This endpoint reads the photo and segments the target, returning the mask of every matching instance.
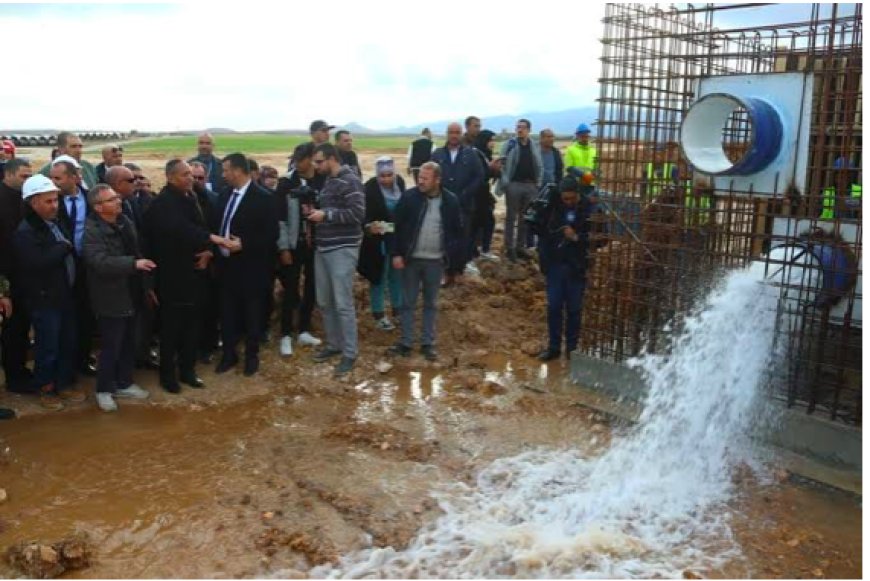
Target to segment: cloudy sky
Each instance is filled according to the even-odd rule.
[[[601,22],[605,5],[567,0],[527,3],[524,11],[514,2],[440,0],[432,4],[404,0],[334,0],[306,2],[269,2],[83,5],[0,4],[0,27],[5,45],[15,47],[26,63],[0,82],[1,128],[79,128],[162,130],[220,127],[246,130],[306,127],[316,117],[339,125],[353,121],[380,129],[441,119],[568,109],[593,105],[598,93]]]

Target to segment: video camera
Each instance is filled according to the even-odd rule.
[[[305,185],[298,188],[290,190],[290,195],[292,199],[297,199],[300,205],[306,205],[312,208],[319,208],[319,191],[312,187],[307,185]]]

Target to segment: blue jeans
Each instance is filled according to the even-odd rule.
[[[423,301],[423,322],[421,340],[421,346],[433,346],[435,342],[438,292],[440,288],[444,267],[441,260],[424,260],[411,258],[406,263],[402,273],[403,294],[401,324],[402,335],[401,344],[407,347],[413,347],[414,326],[414,320],[418,295],[422,285]]]
[[[585,287],[585,277],[574,274],[571,267],[563,264],[556,263],[550,265],[546,277],[547,304],[549,339],[549,350],[560,351],[562,342],[563,324],[565,333],[566,352],[570,352],[577,348],[581,323],[582,304]]]
[[[73,361],[77,344],[76,323],[76,312],[71,300],[70,304],[60,308],[41,308],[33,309],[30,314],[34,332],[35,343],[34,348],[34,364],[33,385],[37,390],[50,385],[59,390],[69,387],[73,384]]]
[[[385,289],[389,289],[391,305],[394,313],[398,313],[401,311],[402,299],[402,291],[401,272],[392,268],[391,257],[388,256],[384,258],[385,264],[381,279],[378,284],[371,284],[370,289],[370,302],[373,315],[378,319],[386,313]]]

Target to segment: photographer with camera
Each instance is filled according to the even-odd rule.
[[[527,222],[536,223],[540,240],[540,267],[546,278],[549,342],[547,348],[539,354],[539,360],[546,361],[557,359],[561,354],[562,337],[564,329],[566,349],[565,354],[567,358],[578,345],[589,245],[589,218],[594,208],[594,204],[587,195],[580,194],[583,188],[575,177],[567,176],[558,185],[558,196],[542,197],[534,202],[527,216]]]
[[[317,347],[322,341],[311,334],[311,319],[315,304],[314,243],[314,224],[305,219],[317,206],[317,197],[323,186],[324,178],[316,172],[312,162],[315,147],[312,141],[297,145],[291,157],[294,168],[279,180],[275,191],[279,221],[278,253],[279,257],[279,278],[284,289],[281,307],[281,332],[280,353],[284,356],[292,355],[293,316],[298,309],[298,344]],[[301,298],[299,288],[302,275],[304,280]]]
[[[324,362],[338,355],[343,355],[335,370],[336,376],[345,375],[353,369],[358,353],[357,325],[353,292],[354,274],[357,266],[365,216],[365,197],[362,184],[354,171],[341,163],[337,149],[332,144],[324,143],[315,148],[313,162],[317,172],[327,178],[320,195],[320,208],[310,213],[306,219],[317,225],[315,260],[317,301],[322,313],[326,332],[326,347],[314,356],[315,361]]]

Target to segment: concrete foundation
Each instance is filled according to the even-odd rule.
[[[861,430],[796,410],[784,410],[777,427],[765,434],[763,443],[785,451],[781,456],[787,468],[800,476],[861,495],[861,477],[862,459]],[[571,360],[571,378],[577,385],[581,404],[633,422],[638,415],[647,392],[647,387],[640,373],[625,366],[574,353]]]

